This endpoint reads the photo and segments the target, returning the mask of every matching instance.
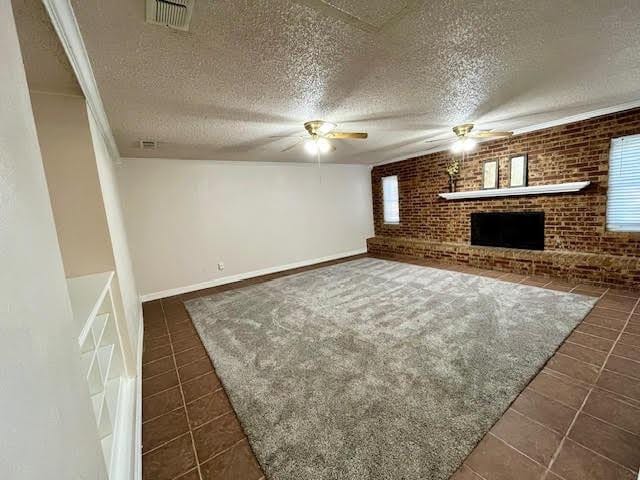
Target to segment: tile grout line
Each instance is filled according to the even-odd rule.
[[[194,468],[190,470],[189,470],[186,472],[184,472],[175,477],[171,477],[173,478],[170,480],[178,480],[186,475],[191,473],[198,470],[196,469],[198,468]]]
[[[640,378],[631,376],[608,368],[604,368],[603,370],[623,377],[634,381],[635,382],[640,382]],[[618,357],[617,354],[612,356]],[[623,357],[619,357],[620,358],[626,359]],[[639,362],[634,362],[637,363]]]
[[[560,433],[549,426],[542,423],[532,418],[516,409],[512,406],[506,411],[504,412],[506,413],[510,410],[526,419],[551,432],[556,433],[560,435]],[[495,436],[499,436],[497,434],[493,433]],[[503,415],[504,416],[500,418],[502,419],[505,416]],[[505,439],[504,441],[508,443]],[[544,397],[547,398],[549,397]],[[497,421],[496,424],[498,423]]]
[[[635,474],[636,472],[632,469],[610,458],[603,454],[596,451],[580,442],[573,439],[568,439],[572,442],[590,452],[598,457],[602,458],[610,462],[627,471]],[[555,475],[559,476],[559,474],[555,472],[550,472]]]
[[[596,306],[589,314],[598,317],[603,317],[607,318],[609,316],[614,312],[622,315],[631,313],[632,315],[633,307],[631,307],[632,311],[629,311],[601,306]],[[635,301],[638,299],[633,299],[629,298],[629,300]],[[605,296],[603,299],[610,298]]]
[[[583,411],[582,414],[588,416],[597,420],[607,425],[615,428],[635,437],[638,437],[640,440],[640,435],[639,433],[635,433],[622,426],[614,424],[595,415],[585,411]],[[634,408],[638,409],[638,407]]]
[[[563,345],[566,344],[574,345],[583,348],[596,352],[598,352],[606,355],[607,352],[602,350],[597,349],[589,346],[583,345],[567,339],[567,340],[564,341]]]
[[[206,463],[230,451],[241,443],[248,439],[244,435],[243,438],[226,448],[205,459],[202,463]]]
[[[611,331],[618,332],[619,330],[620,329],[615,329],[613,328],[587,322],[581,322],[585,325]],[[575,330],[577,331],[584,334],[606,339],[612,341],[612,339],[598,335],[593,334],[585,332],[580,330]]]
[[[562,449],[570,431],[571,431],[590,396],[592,389],[589,389],[579,408],[574,415],[571,422],[566,431],[563,435],[550,460],[546,467],[544,472],[540,480],[545,480],[550,472],[552,467],[559,455],[561,450]]]
[[[193,399],[189,401],[186,405],[190,405],[197,401],[198,401],[208,396],[216,393],[223,389],[223,387],[221,386],[213,390]]]
[[[462,466],[466,467],[471,472],[482,480],[487,480],[486,478],[477,472],[473,469],[465,462],[463,462]]]
[[[170,368],[166,370],[165,371],[148,376],[145,377],[144,380],[150,380],[165,374],[171,371],[172,368]],[[168,357],[165,357],[162,359],[166,358]],[[155,395],[154,393],[153,395]]]
[[[570,409],[576,411],[577,409],[576,407],[572,406],[561,401],[553,398],[538,391],[528,386],[521,392],[521,394],[529,390],[542,397],[553,402],[557,403]],[[518,410],[513,406],[511,406],[510,409],[515,411],[515,412],[528,419],[543,426],[548,429],[558,433],[560,432],[530,417],[526,414]]]
[[[165,355],[161,357],[157,358],[153,360],[147,361],[142,363],[143,366],[148,364],[153,363],[157,361],[162,360],[172,355],[170,353],[169,355]],[[170,345],[168,343],[167,345],[163,345],[156,348],[155,349],[153,348],[149,350],[150,352],[155,350],[156,349],[165,348]]]
[[[577,332],[581,334],[605,340],[612,342],[614,342],[614,340],[589,333],[579,330],[574,330],[574,332]],[[597,325],[586,323],[586,325],[597,326]],[[597,327],[601,328],[605,328],[606,329],[607,327]],[[636,336],[640,336],[640,335],[636,335]],[[607,352],[602,351],[605,353]],[[630,334],[633,335],[635,334]]]
[[[143,456],[146,455],[153,453],[172,442],[180,438],[189,434],[188,430],[176,435],[176,436],[164,441],[153,448],[143,453]]]
[[[599,325],[587,322],[583,322],[587,325],[594,326],[602,329],[609,330],[617,332],[620,330],[609,327]],[[606,338],[604,337],[598,337],[601,338]],[[592,336],[596,336],[598,335],[594,335]],[[582,321],[581,323],[583,323]],[[609,340],[611,340],[610,338]]]
[[[640,366],[640,360],[638,360],[613,353],[612,354],[611,356],[614,357],[624,359],[631,362],[638,363]],[[640,378],[638,377],[632,377],[630,378],[635,378],[640,381]],[[630,375],[626,375],[624,376],[628,376]]]
[[[635,433],[626,429],[626,428],[619,426],[597,416],[587,412],[582,412],[582,413],[598,420],[598,421],[626,432],[636,437],[640,437],[640,434]],[[530,417],[516,408],[512,406],[508,409],[535,423],[542,427],[553,432],[560,434],[560,432],[547,425],[536,420]],[[561,401],[548,396],[537,391],[531,387],[527,386],[524,391],[528,389],[533,391],[537,394],[549,400],[557,403],[573,410],[576,411],[576,408]],[[612,398],[612,400],[618,401],[640,411],[640,407]]]
[[[178,368],[183,368],[197,362],[202,360],[204,358],[208,358],[208,355],[205,350],[205,354],[198,358],[185,363],[180,365]],[[193,379],[190,379],[186,381],[189,381]],[[178,352],[181,353],[185,353],[183,352]]]
[[[212,373],[213,372],[206,372],[190,379],[183,383],[190,383],[196,380],[200,379],[205,376]],[[201,360],[200,358],[199,360]],[[210,391],[209,393],[211,393]],[[198,398],[200,398],[199,396]]]
[[[182,399],[183,406],[185,413],[187,423],[188,431],[190,437],[196,463],[196,467],[198,474],[199,479],[203,480],[199,460],[189,416],[182,386],[182,382],[179,375],[177,364],[175,359],[175,355],[171,333],[169,333],[169,338],[171,342],[171,350],[173,354],[173,361],[176,372],[176,375],[178,379],[178,384],[180,392]],[[169,331],[165,313],[164,309],[164,305],[161,300],[160,303],[167,331]]]
[[[600,369],[601,365],[597,365],[575,357],[559,351],[556,351],[554,355],[558,355],[562,357],[565,357],[570,358],[585,365],[595,367]],[[554,369],[551,367],[547,366],[547,368]]]
[[[607,389],[600,386],[596,385],[594,390],[600,393],[604,393],[609,394],[609,396],[620,401],[621,402],[633,407],[640,408],[640,400],[635,399],[626,395],[618,393],[612,390]]]
[[[598,389],[613,395],[608,395],[612,398],[635,408],[640,408],[637,404],[638,400],[634,400],[633,398],[603,388],[598,386],[594,386]],[[529,389],[546,398],[554,401],[575,410],[577,408],[559,400],[553,398],[537,390],[529,384],[525,389]],[[548,375],[566,384],[588,390],[588,386],[575,383],[567,383],[564,378],[560,378],[545,372],[541,372],[537,375],[543,374]],[[624,397],[624,399],[619,398],[615,398],[613,396]],[[605,369],[605,371],[612,372],[612,371]],[[631,400],[631,402],[626,400],[627,399]],[[556,373],[558,372],[554,371],[552,372]]]
[[[509,448],[515,451],[532,462],[544,469],[546,467],[543,464],[531,457],[517,448],[500,437],[490,430],[487,434],[492,436]]]
[[[158,419],[166,415],[172,414],[181,408],[182,408],[182,405],[171,410],[156,416],[143,421],[142,423],[143,425],[150,422]],[[173,438],[177,438],[182,435],[187,432],[184,432]]]
[[[175,388],[179,386],[179,380],[178,383],[167,388],[163,390],[161,390],[153,394],[147,396],[143,396],[143,400],[148,399],[166,392]],[[171,370],[167,371],[160,375],[162,375],[171,372]]]
[[[233,405],[231,410],[212,418],[210,418],[205,422],[199,425],[194,429],[197,430],[209,424],[214,421],[219,420],[223,417],[224,417],[233,413],[235,416],[235,410],[233,410]],[[244,435],[244,429],[243,432],[244,437],[246,437],[246,435]]]
[[[546,369],[541,372],[571,385],[583,388],[587,390],[593,386],[583,381],[573,378],[564,373],[553,370]],[[612,390],[610,390],[598,385],[593,385],[596,390],[600,390],[608,393],[614,396],[621,397],[628,399],[627,403],[640,405],[640,399],[636,399]],[[627,377],[622,374],[605,369],[605,371],[631,379],[635,381],[632,377]]]
[[[601,294],[589,313],[580,322],[574,329],[571,333],[561,344],[558,348],[553,356],[558,355],[570,358],[590,366],[594,366],[600,368],[605,365],[600,366],[590,363],[575,357],[562,352],[559,350],[567,343],[574,343],[567,340],[572,333],[577,331],[579,332],[578,328],[584,323],[589,314],[597,307],[597,303],[601,300],[609,289],[608,288]],[[545,368],[558,373],[564,373],[556,370],[551,367],[547,364],[545,364]],[[614,342],[611,348],[615,347],[615,340]],[[605,359],[605,364],[608,357],[608,355]],[[581,346],[583,345],[576,344],[575,345]],[[600,351],[595,349],[591,350]],[[606,326],[601,328],[607,328]],[[603,338],[602,336],[597,338]],[[584,348],[590,348],[589,346]],[[617,330],[611,329],[615,331]],[[599,351],[605,353],[605,352]]]
[[[602,317],[595,315],[593,317],[589,318],[585,318],[584,323],[584,324],[601,328],[609,329],[617,331],[620,329],[609,327],[600,323],[596,323],[596,321],[601,320],[610,320],[605,317]]]
[[[602,374],[609,359],[624,330],[626,328],[633,313],[640,303],[640,299],[638,299],[628,316],[623,329],[619,332],[618,336],[611,347],[602,366],[599,370],[597,375],[586,396],[580,407],[576,413],[570,425],[553,455],[549,463],[541,480],[545,480],[558,457],[565,442],[583,410],[595,387]],[[608,288],[601,296],[600,298],[610,290]]]

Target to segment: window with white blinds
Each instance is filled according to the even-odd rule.
[[[630,232],[640,232],[640,134],[611,139],[607,209],[607,229],[611,231]]]
[[[397,176],[382,177],[384,222],[387,223],[397,224],[400,222],[399,213],[399,201],[398,180]]]

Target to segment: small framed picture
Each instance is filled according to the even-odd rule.
[[[510,157],[509,170],[510,187],[522,187],[527,186],[528,178],[528,160],[526,154],[521,154]]]
[[[482,189],[494,189],[498,188],[498,160],[487,160],[483,162],[482,171]]]

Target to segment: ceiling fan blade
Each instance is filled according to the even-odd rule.
[[[324,138],[331,139],[368,139],[368,133],[364,132],[331,132],[323,136]]]
[[[454,140],[454,138],[447,138],[443,139],[441,138],[439,139],[425,140],[421,143],[429,144],[430,143],[443,143],[450,142]]]
[[[299,141],[290,146],[285,148],[286,149],[281,150],[281,152],[286,152],[291,150],[301,144],[303,140],[301,138]]]
[[[452,144],[454,140],[450,139],[445,139],[447,140],[439,140],[441,141],[436,140],[429,142],[424,142],[427,143],[432,143],[426,147],[430,150],[437,148],[444,145]]]
[[[494,138],[509,137],[513,135],[513,132],[501,131],[479,131],[475,132],[472,132],[467,135],[468,137],[477,138]]]

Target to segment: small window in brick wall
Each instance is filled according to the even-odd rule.
[[[640,232],[640,134],[611,139],[606,223],[607,221],[607,230],[623,232]]]
[[[400,224],[399,209],[399,201],[398,178],[397,176],[388,176],[382,178],[383,196],[383,207],[384,223],[393,224]]]

